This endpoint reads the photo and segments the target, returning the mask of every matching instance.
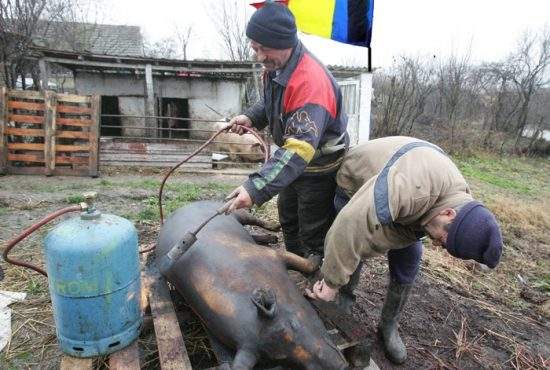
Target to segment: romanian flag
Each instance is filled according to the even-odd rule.
[[[304,33],[316,35],[326,38],[345,43],[359,46],[370,47],[372,32],[374,0],[281,0],[277,2],[286,3],[295,17],[298,29]],[[259,9],[266,1],[250,4]]]

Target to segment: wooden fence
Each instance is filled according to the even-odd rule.
[[[98,156],[100,101],[99,95],[84,96],[60,94],[50,91],[19,91],[2,88],[0,92],[0,174],[28,174],[98,176]]]

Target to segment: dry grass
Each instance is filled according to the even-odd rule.
[[[480,335],[473,339],[469,341],[468,334],[468,330],[467,319],[463,316],[461,320],[461,325],[458,333],[453,331],[455,336],[455,340],[451,340],[455,346],[455,360],[459,360],[462,356],[468,356],[471,358],[481,366],[487,363],[483,357],[483,352],[479,344],[479,342],[484,338],[484,334]]]
[[[505,238],[510,242],[516,239],[546,244],[547,247],[550,243],[550,199],[548,198],[532,201],[521,200],[508,196],[498,195],[494,195],[487,203],[498,219],[503,229]]]

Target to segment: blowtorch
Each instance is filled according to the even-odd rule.
[[[214,218],[227,212],[232,203],[232,200],[238,195],[234,195],[224,199],[228,202],[217,210],[215,214],[211,216],[199,225],[195,230],[188,232],[160,259],[157,265],[161,274],[168,277],[169,272],[172,267],[179,259],[197,240],[196,234]]]

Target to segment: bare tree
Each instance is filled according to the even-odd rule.
[[[235,0],[219,0],[221,1],[209,2],[208,11],[211,16],[212,21],[220,37],[221,45],[229,60],[236,61],[242,61],[251,60],[252,54],[251,49],[245,31],[246,31],[247,13],[243,3]]]
[[[341,57],[339,62],[338,64],[343,66],[356,67],[363,67],[367,66],[368,62],[366,54],[365,56],[355,54],[353,55],[348,54]]]
[[[550,89],[542,89],[532,98],[532,105],[530,123],[530,132],[531,136],[526,149],[529,155],[536,155],[537,153],[536,147],[538,142],[544,142],[543,134],[545,129],[550,125],[550,107],[548,107],[548,102],[550,102]]]
[[[433,78],[433,65],[430,60],[422,61],[418,58],[400,57],[394,64],[388,74],[375,74],[376,96],[375,106],[376,108],[375,125],[373,136],[378,137],[390,135],[397,135],[410,134],[416,121],[424,112],[428,98],[435,89],[435,82]]]
[[[439,63],[438,70],[438,91],[442,99],[444,109],[450,130],[450,146],[452,152],[455,138],[455,131],[457,127],[460,111],[463,106],[464,93],[469,71],[469,52],[463,56],[459,57],[453,53],[448,60]]]
[[[167,37],[152,43],[146,40],[144,43],[144,55],[148,57],[155,58],[160,58],[173,59],[177,58],[177,51],[176,40],[172,37]]]
[[[518,43],[517,51],[509,57],[508,63],[512,69],[511,78],[521,99],[516,130],[516,138],[514,148],[517,150],[521,138],[528,124],[529,113],[531,108],[531,101],[533,97],[541,88],[549,83],[547,72],[550,64],[550,31],[546,26],[540,33],[536,34],[525,32],[520,39]]]
[[[494,133],[501,133],[503,138],[499,148],[502,149],[508,134],[515,132],[514,119],[517,115],[520,102],[518,95],[515,92],[510,69],[508,64],[504,63],[491,63],[484,64],[474,69],[472,73],[477,75],[479,98],[484,109],[482,130],[484,131],[482,145],[486,149],[494,148],[493,137]]]
[[[178,45],[181,55],[184,60],[188,60],[187,49],[191,38],[193,25],[189,25],[185,27],[181,27],[177,25],[174,25],[174,31],[175,37],[178,43]]]
[[[101,33],[100,20],[103,14],[102,4],[104,0],[0,0],[0,63],[2,67],[6,85],[10,88],[15,88],[17,80],[21,79],[22,86],[25,90],[25,77],[30,74],[33,79],[35,89],[40,88],[38,68],[36,62],[31,58],[34,46],[42,46],[57,49],[76,51],[90,51],[101,42],[101,53],[107,53],[115,51],[122,53],[115,38],[105,39]]]
[[[48,27],[50,22],[60,19],[67,5],[66,0],[2,0],[0,3],[0,63],[2,66],[6,86],[10,88],[15,88],[19,76],[21,76],[22,83],[24,88],[26,74],[29,72],[37,75],[37,69],[35,63],[29,61],[27,57],[30,55],[34,37],[35,37],[42,27]]]

